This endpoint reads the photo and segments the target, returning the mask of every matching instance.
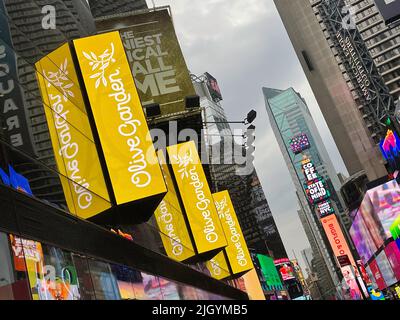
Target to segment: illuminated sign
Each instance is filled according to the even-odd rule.
[[[229,268],[228,263],[223,250],[222,252],[218,253],[215,257],[210,260],[206,262],[206,266],[210,273],[212,277],[218,280],[222,280],[230,277],[231,275],[229,271]]]
[[[321,202],[316,205],[316,209],[318,214],[320,218],[322,218],[335,213],[335,209],[334,208],[331,200],[327,200],[322,202]]]
[[[261,269],[263,275],[267,286],[269,290],[282,290],[283,288],[282,282],[280,277],[274,264],[274,263],[273,259],[267,256],[261,254],[257,254],[257,258],[259,262]]]
[[[355,271],[357,269],[357,265],[345,238],[338,221],[336,215],[331,215],[321,219],[321,222],[325,232],[336,258],[343,256],[347,256],[349,259]]]
[[[306,179],[306,181],[313,181],[319,178],[321,178],[320,177],[317,172],[313,163],[309,158],[306,158],[301,162],[302,166],[302,171]]]
[[[392,131],[393,130],[388,130],[385,138],[381,141],[379,145],[382,153],[384,157],[389,163],[389,164],[395,168],[397,168],[397,161],[399,160],[400,152],[400,139],[396,132]]]
[[[155,216],[157,224],[161,232],[161,238],[165,249],[168,256],[178,261],[184,261],[196,254],[192,244],[189,233],[173,182],[170,171],[166,162],[164,154],[162,150],[158,150],[158,156],[164,175],[165,180],[167,185],[168,191],[164,198],[155,212]]]
[[[253,268],[252,260],[236,214],[228,191],[223,191],[218,193],[213,194],[215,204],[228,244],[228,245],[225,249],[231,268],[233,274],[240,274]]]
[[[55,157],[69,211],[85,219],[90,218],[111,207],[109,196],[91,129],[78,80],[69,45],[65,44],[36,63],[37,76],[41,91],[45,113]]]
[[[120,36],[118,32],[111,32],[86,38],[74,40],[74,44],[98,134],[116,199],[117,205],[129,203],[145,198],[156,196],[163,196],[167,191],[162,173],[148,128],[145,116],[139,98]]]
[[[286,258],[281,259],[275,260],[274,259],[274,263],[281,276],[284,282],[285,281],[292,280],[292,279],[296,279],[295,273],[293,269],[293,267],[290,260]]]
[[[308,138],[306,134],[302,133],[302,134],[297,135],[290,140],[290,147],[293,153],[297,155],[310,148],[311,146]]]
[[[200,254],[225,247],[227,244],[224,233],[203,168],[194,142],[190,141],[176,145],[167,147],[168,155],[182,200],[199,255]]]
[[[319,178],[314,181],[310,182],[307,182],[305,186],[306,194],[310,203],[314,205],[322,201],[326,200],[330,198],[330,192],[327,188],[323,178]]]

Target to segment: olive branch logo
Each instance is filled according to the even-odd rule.
[[[179,154],[178,156],[174,155],[173,156],[174,159],[177,163],[180,169],[178,171],[181,175],[181,176],[182,181],[186,176],[187,179],[189,175],[187,171],[187,168],[190,163],[193,163],[192,155],[190,149],[182,158]]]
[[[101,82],[106,88],[108,84],[105,74],[106,69],[110,66],[110,64],[115,62],[114,53],[114,45],[115,44],[111,43],[111,49],[106,49],[102,54],[98,56],[92,51],[89,54],[83,51],[82,53],[87,60],[89,60],[89,64],[92,68],[92,71],[96,73],[90,76],[91,79],[97,79],[95,85],[96,90],[100,86]]]
[[[227,200],[225,196],[221,201],[216,201],[215,204],[216,207],[219,212],[224,210],[227,206]]]
[[[56,72],[51,72],[50,70],[47,74],[43,69],[44,76],[48,82],[47,86],[50,87],[52,85],[61,90],[63,95],[64,101],[68,101],[69,96],[70,97],[75,97],[74,93],[70,90],[74,85],[74,83],[71,83],[71,79],[67,77],[69,73],[67,69],[68,69],[68,62],[67,57],[65,60],[60,66]]]

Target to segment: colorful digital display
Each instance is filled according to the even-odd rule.
[[[148,198],[159,199],[163,197],[167,191],[162,172],[158,160],[138,93],[124,49],[119,32],[110,32],[79,39],[73,41],[82,76],[99,138],[113,189],[117,206]],[[131,215],[139,215],[140,210],[134,210]]]
[[[263,276],[267,285],[269,290],[281,290],[283,289],[283,285],[280,277],[275,266],[274,262],[272,258],[261,254],[257,254],[257,258],[259,262]]]
[[[358,214],[362,219],[373,241],[376,248],[380,248],[383,244],[385,240],[385,233],[381,224],[377,216],[375,215],[373,205],[370,197],[366,193],[366,195],[361,203]]]
[[[390,263],[386,255],[385,251],[382,251],[375,259],[379,267],[379,269],[385,282],[387,286],[391,286],[397,282],[397,280],[393,271]]]
[[[369,268],[372,274],[379,289],[380,290],[384,290],[387,286],[380,270],[376,260],[374,260],[369,264]]]
[[[289,259],[281,259],[277,260],[274,260],[274,263],[277,269],[281,276],[283,281],[287,281],[289,280],[296,279],[295,271],[294,270]]]
[[[321,218],[321,222],[334,254],[336,258],[347,255],[349,259],[354,270],[357,270],[357,265],[352,254],[345,237],[342,231],[336,215],[331,215],[322,219]]]
[[[395,276],[398,281],[400,281],[400,250],[395,242],[392,242],[386,246],[384,250],[387,258],[389,262]]]
[[[391,130],[388,130],[385,138],[381,141],[379,145],[382,153],[385,159],[391,164],[395,164],[397,158],[399,157],[400,153],[400,139],[397,134],[397,133]]]
[[[323,178],[319,178],[313,181],[305,183],[305,189],[307,197],[309,201],[312,205],[314,205],[325,200],[329,199],[331,195],[329,191]]]
[[[364,264],[367,264],[368,261],[377,250],[378,249],[375,244],[371,236],[370,231],[367,227],[361,214],[357,214],[349,231],[349,233],[353,241],[355,247],[360,257]]]
[[[323,218],[327,216],[335,213],[335,209],[334,208],[331,200],[327,200],[317,204],[316,209],[318,214],[320,218]]]
[[[302,171],[307,182],[308,181],[309,182],[314,181],[319,178],[320,178],[315,167],[313,163],[309,158],[306,158],[301,161],[302,166]]]
[[[366,195],[370,200],[372,205],[373,215],[377,217],[382,227],[384,234],[384,239],[386,240],[392,237],[390,230],[392,225],[399,216],[400,214],[400,187],[396,180],[392,180],[375,188],[367,191]]]
[[[290,140],[290,147],[293,153],[295,154],[299,154],[306,150],[310,148],[310,143],[308,138],[306,134],[302,133],[298,135],[297,135]]]

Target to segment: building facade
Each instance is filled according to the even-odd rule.
[[[304,189],[304,185],[306,180],[301,167],[301,162],[305,153],[313,162],[317,172],[323,177],[332,191],[333,199],[335,204],[337,215],[345,219],[349,219],[344,214],[341,200],[336,191],[340,189],[340,183],[332,163],[328,155],[309,110],[303,98],[292,88],[285,90],[280,90],[268,88],[263,88],[266,107],[272,129],[274,133],[295,187],[301,209],[301,213],[300,217],[309,238],[311,238],[311,245],[315,244],[314,251],[322,257],[331,278],[334,284],[338,282],[338,278],[335,261],[328,241],[320,223],[319,223],[317,214],[309,205]],[[310,144],[310,148],[301,154],[295,155],[290,148],[290,139],[299,134],[306,134]],[[324,274],[322,269],[320,269],[321,274]],[[329,280],[326,285],[329,287]]]
[[[355,99],[356,93],[341,61],[330,35],[327,31],[318,9],[322,1],[301,0],[297,1],[283,0],[275,0],[276,6],[301,64],[326,121],[350,175],[356,174],[363,170],[371,181],[387,174],[382,157],[372,137],[364,116],[360,111],[360,102]],[[362,5],[366,2],[370,3],[374,1],[352,1]],[[379,19],[379,13],[373,13],[374,19]],[[366,15],[360,22],[367,20],[370,15]],[[376,37],[385,37],[383,32]],[[368,7],[375,12],[375,8]],[[397,89],[392,89],[393,94]]]

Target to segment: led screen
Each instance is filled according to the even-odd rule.
[[[395,276],[398,281],[400,281],[400,251],[395,242],[391,242],[389,245],[387,245],[384,251],[390,264]]]
[[[293,280],[291,279],[296,279],[294,270],[289,259],[278,259],[280,260],[275,260],[274,263],[281,276],[283,280],[284,281]]]
[[[396,180],[392,180],[375,188],[368,191],[367,195],[370,199],[372,206],[373,212],[378,218],[382,226],[384,233],[384,240],[388,239],[392,237],[390,230],[391,227],[400,213],[400,187]]]
[[[297,135],[290,140],[290,147],[293,153],[295,154],[299,154],[305,150],[309,149],[310,147],[310,143],[308,138],[306,134],[302,133],[302,134]]]
[[[362,215],[358,214],[355,218],[349,232],[358,253],[364,264],[366,264],[371,257],[378,249],[375,244],[365,223],[364,222]]]
[[[374,213],[373,205],[371,199],[367,194],[364,198],[361,204],[358,215],[362,217],[364,223],[369,232],[372,239],[376,247],[376,248],[380,248],[384,242],[385,234],[382,226],[378,218]]]
[[[387,286],[391,286],[397,282],[397,280],[393,272],[392,268],[386,255],[384,251],[383,251],[376,257],[376,261],[379,267],[379,269],[385,282]]]

